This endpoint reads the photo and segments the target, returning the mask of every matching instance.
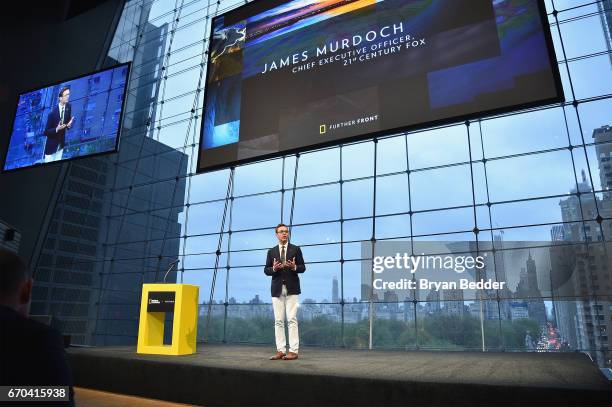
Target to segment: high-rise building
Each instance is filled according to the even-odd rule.
[[[332,302],[334,303],[338,303],[339,301],[339,287],[337,279],[335,275],[333,278],[332,285]]]
[[[551,229],[551,238],[552,242],[561,242],[565,240],[565,234],[563,225],[554,225]]]
[[[593,135],[593,139],[597,156],[599,170],[599,174],[601,185],[601,190],[609,191],[604,193],[604,200],[608,200],[612,199],[612,126],[603,126],[594,130]]]
[[[527,303],[528,312],[530,318],[535,320],[542,326],[546,324],[547,320],[546,315],[546,311],[541,292],[538,285],[537,276],[536,263],[530,251],[526,262],[526,267],[521,269],[520,280],[515,294],[516,298],[521,300]]]
[[[440,303],[440,292],[441,291],[432,289],[427,293],[426,300],[425,310],[429,313],[436,313],[440,312],[441,308]]]
[[[494,250],[493,257],[493,263],[486,263],[487,271],[487,277],[492,278],[500,282],[508,282],[506,268],[506,256],[504,238],[504,231],[502,230],[497,234],[493,234],[493,246]],[[488,299],[485,305],[488,318],[495,319],[499,311],[499,318],[504,319],[511,319],[511,312],[510,301],[513,296],[508,284],[505,284],[504,287],[492,295],[488,294]],[[500,298],[497,302],[497,307],[495,307],[493,301],[497,295]]]
[[[612,0],[601,0],[597,2],[600,15],[602,27],[609,55],[611,67],[612,69]]]
[[[601,366],[606,366],[609,359],[609,343],[607,329],[612,319],[612,303],[609,295],[612,291],[610,268],[612,260],[612,246],[603,242],[603,231],[612,231],[612,222],[608,220],[612,214],[612,197],[608,190],[611,178],[610,163],[610,142],[611,137],[610,126],[604,126],[593,131],[593,138],[596,143],[597,163],[603,193],[594,193],[584,170],[577,188],[572,189],[573,195],[559,202],[563,220],[565,224],[563,232],[564,243],[572,244],[570,253],[572,258],[566,261],[556,253],[554,257],[557,261],[552,266],[554,276],[564,275],[564,270],[567,270],[572,295],[579,296],[580,300],[556,308],[560,334],[572,345],[581,350],[589,351]],[[584,219],[584,222],[575,222],[576,219]],[[574,332],[568,332],[573,326]],[[559,248],[552,249],[559,252]]]
[[[386,290],[383,295],[383,301],[385,302],[384,306],[384,310],[392,315],[398,314],[399,310],[399,298],[397,292],[390,290]],[[382,306],[384,304],[377,304],[378,306]]]
[[[459,289],[447,289],[449,290],[444,290],[443,295],[445,303],[444,304],[444,312],[448,315],[463,315],[465,310],[464,307],[464,303],[463,290]]]
[[[560,337],[561,342],[573,350],[579,348],[577,334],[577,313],[576,302],[573,297],[575,291],[573,283],[571,279],[574,269],[574,264],[576,257],[575,247],[567,245],[566,241],[569,241],[569,228],[566,234],[566,225],[556,225],[551,228],[551,235],[552,247],[550,247],[551,273],[551,294],[553,298],[554,310],[554,314],[557,331]]]
[[[110,165],[106,159],[97,157],[75,161],[69,164],[69,169],[65,172],[63,184],[51,220],[34,272],[36,290],[33,291],[31,313],[37,315],[52,315],[52,324],[64,334],[71,336],[72,343],[85,344],[90,343],[91,320],[95,298],[93,291],[97,283],[97,265],[102,254],[101,245],[101,230],[104,219],[104,200],[109,198],[104,193]]]

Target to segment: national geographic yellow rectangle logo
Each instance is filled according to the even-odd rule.
[[[326,132],[326,126],[327,125],[324,124],[320,125],[320,130],[319,128],[320,134],[325,134]]]

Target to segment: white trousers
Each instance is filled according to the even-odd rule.
[[[63,149],[60,149],[55,152],[55,153],[47,155],[45,153],[44,158],[44,163],[47,163],[61,160],[63,155]]]
[[[282,285],[281,297],[272,297],[272,301],[275,323],[275,335],[277,351],[285,353],[287,343],[285,333],[285,316],[288,324],[289,342],[289,352],[298,353],[299,345],[299,340],[297,314],[299,303],[299,295],[287,295],[286,285]]]

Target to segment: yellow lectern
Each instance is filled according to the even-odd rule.
[[[197,321],[198,315],[198,302],[199,286],[184,284],[144,284],[142,291],[137,353],[146,354],[181,355],[192,354],[196,352]],[[165,346],[163,342],[165,313],[174,312],[172,335],[172,343]]]

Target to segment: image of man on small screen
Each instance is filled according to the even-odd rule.
[[[47,118],[47,121],[44,133],[46,137],[46,141],[44,153],[44,163],[57,161],[62,159],[65,142],[65,137],[66,131],[72,127],[74,118],[71,114],[71,106],[68,102],[70,95],[70,90],[67,86],[60,90],[58,97],[59,100],[57,105],[53,107]]]

